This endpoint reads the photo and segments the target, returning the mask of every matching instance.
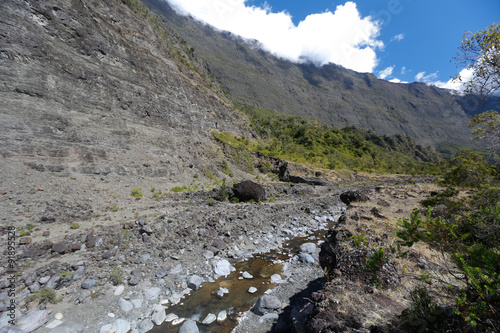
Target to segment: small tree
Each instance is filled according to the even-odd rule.
[[[481,103],[486,102],[492,95],[500,93],[500,23],[495,23],[485,29],[475,33],[469,32],[465,33],[462,44],[459,48],[459,52],[455,58],[458,64],[468,69],[472,70],[472,79],[464,83],[460,74],[453,79],[463,82],[465,87],[464,92],[475,99],[478,98]]]
[[[493,111],[488,111],[477,115],[473,118],[469,124],[469,127],[476,128],[471,132],[474,136],[474,140],[480,141],[485,143],[490,150],[492,157],[500,146],[500,116],[497,112]]]

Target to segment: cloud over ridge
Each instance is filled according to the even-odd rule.
[[[373,72],[378,62],[376,50],[384,47],[383,41],[378,40],[381,25],[370,16],[362,18],[354,2],[349,1],[342,5],[337,6],[334,12],[327,11],[309,15],[297,25],[293,23],[291,15],[286,12],[273,13],[270,7],[247,6],[244,0],[166,0],[180,15],[189,15],[220,30],[228,31],[244,38],[259,41],[263,48],[276,56],[295,62],[312,62],[320,66],[329,63],[334,63],[359,72]]]

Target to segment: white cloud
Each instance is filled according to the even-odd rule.
[[[394,36],[391,40],[392,41],[390,42],[395,41],[399,42],[403,40],[405,36],[403,35],[405,34],[401,33],[399,34]]]
[[[244,0],[167,0],[178,13],[185,15],[189,14],[198,20],[211,25],[220,30],[229,31],[247,39],[254,39],[259,41],[264,49],[280,57],[296,62],[311,61],[319,65],[334,63],[361,72],[372,72],[378,62],[376,50],[383,48],[383,42],[377,39],[381,28],[380,24],[371,17],[361,17],[354,2],[349,1],[342,5],[337,6],[335,12],[328,11],[321,13],[309,15],[297,25],[293,23],[290,14],[285,12],[274,13],[269,6],[263,7],[247,6]]]
[[[394,68],[394,66],[389,66],[391,67],[388,67],[378,73],[378,77],[381,79],[385,79],[390,76],[391,76]]]
[[[459,74],[462,80],[463,81],[451,79],[446,82],[438,81],[432,82],[430,83],[438,87],[457,91],[463,91],[463,82],[467,82],[471,80],[472,80],[474,71],[471,69],[463,69]]]
[[[429,83],[433,81],[436,81],[438,77],[437,72],[428,74],[426,76],[426,72],[420,72],[415,76],[415,80],[421,82]]]
[[[388,80],[389,82],[394,83],[408,84],[409,83],[408,81],[404,81],[400,79],[396,78],[395,78]]]

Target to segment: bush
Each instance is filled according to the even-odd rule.
[[[458,156],[450,160],[446,165],[446,172],[443,178],[443,183],[447,185],[476,188],[481,186],[493,176],[493,168],[488,163],[483,155],[467,150],[462,150]]]
[[[410,294],[411,303],[409,308],[403,311],[401,315],[401,325],[407,332],[449,332],[450,327],[445,318],[445,310],[435,302],[429,294],[428,290],[424,287],[419,286],[412,290]]]
[[[121,284],[123,281],[123,276],[124,272],[123,271],[120,267],[116,266],[115,267],[111,273],[110,276],[110,280],[114,286]]]
[[[60,300],[57,296],[55,290],[42,288],[32,293],[31,295],[27,296],[26,301],[29,302],[37,301],[40,303],[46,303],[55,304],[59,302]]]
[[[131,195],[134,197],[142,197],[143,195],[142,191],[142,187],[134,187],[131,192]]]

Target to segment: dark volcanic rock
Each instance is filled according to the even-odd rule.
[[[263,201],[266,199],[266,195],[264,187],[252,181],[248,180],[244,180],[244,181],[237,183],[233,185],[233,195],[241,201],[248,201],[252,200],[257,201]]]
[[[340,200],[344,203],[348,205],[352,202],[358,201],[359,202],[364,202],[369,200],[369,199],[365,194],[360,191],[346,191],[340,195]]]

